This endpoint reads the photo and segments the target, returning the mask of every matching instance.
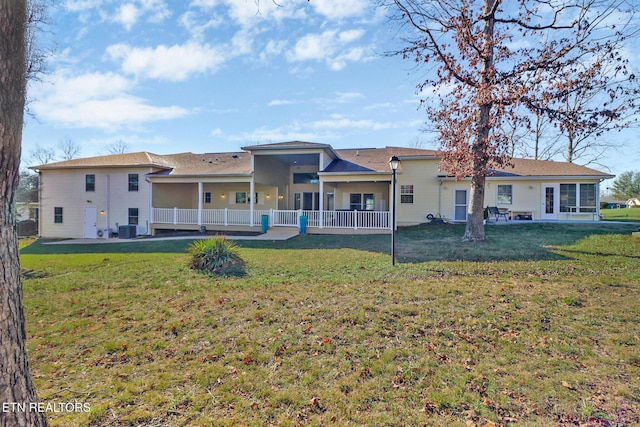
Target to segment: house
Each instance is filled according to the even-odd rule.
[[[40,176],[40,235],[46,238],[88,238],[105,237],[124,230],[127,234],[148,235],[160,230],[259,230],[265,219],[271,227],[300,227],[305,220],[310,232],[324,233],[349,232],[391,232],[392,173],[389,166],[390,156],[398,156],[401,162],[397,175],[397,225],[402,226],[424,223],[428,214],[452,221],[466,222],[469,199],[469,180],[456,180],[439,171],[440,158],[437,151],[402,147],[335,149],[327,144],[293,141],[242,147],[242,152],[197,154],[189,153],[160,155],[144,152],[75,159],[32,167]],[[511,166],[495,171],[486,179],[485,204],[508,210],[510,219],[559,220],[599,220],[599,183],[612,175],[570,163],[514,159]]]
[[[625,203],[626,207],[630,208],[639,207],[640,207],[640,199],[638,198],[629,198]]]

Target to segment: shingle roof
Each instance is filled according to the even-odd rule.
[[[186,176],[245,175],[251,173],[250,154],[246,151],[241,152],[211,153],[200,154],[184,153],[161,155],[145,152],[119,154],[69,160],[31,167],[31,169],[43,170],[114,167],[154,167],[162,170],[155,173],[156,176]],[[426,158],[438,159],[438,151],[425,149],[397,147],[340,149],[334,150],[328,145],[308,142],[293,141],[281,143],[244,147],[247,151],[263,149],[312,148],[328,148],[338,155],[323,172],[332,173],[353,173],[390,172],[388,160],[394,155],[403,160]],[[571,163],[513,158],[511,162],[512,166],[503,167],[495,170],[494,177],[551,177],[576,176],[610,178],[614,176],[604,172]]]
[[[613,177],[610,174],[583,166],[571,163],[529,159],[513,158],[510,162],[513,166],[502,167],[496,170],[505,174],[521,176],[535,177],[556,176],[560,177],[565,176],[589,176],[606,178]]]
[[[175,176],[189,176],[200,175],[204,176],[249,174],[251,172],[250,167],[250,156],[247,152],[229,153],[208,153],[204,154],[184,153],[163,156],[173,167],[168,175]]]
[[[94,168],[107,167],[131,167],[133,166],[146,167],[170,168],[171,166],[166,160],[166,156],[162,156],[147,152],[138,152],[134,153],[116,154],[109,155],[74,159],[34,166],[30,167],[32,169],[44,170],[78,168],[85,168],[90,167]]]
[[[330,145],[326,144],[311,142],[301,141],[293,141],[274,143],[261,144],[255,145],[242,147],[243,150],[250,151],[254,151],[271,149],[298,148],[326,148],[333,149]]]
[[[386,172],[390,172],[389,159],[394,155],[399,157],[400,159],[404,158],[437,157],[437,151],[433,150],[419,149],[399,147],[387,147],[383,148],[370,148],[348,149],[337,149],[336,151],[342,160],[365,168],[369,171]],[[344,170],[346,171],[357,172],[357,170]]]

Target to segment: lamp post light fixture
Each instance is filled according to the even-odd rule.
[[[396,172],[398,167],[400,163],[400,159],[395,155],[390,158],[389,163],[390,167],[392,171],[392,216],[391,227],[392,231],[391,246],[392,265],[395,265],[395,242],[396,220]]]

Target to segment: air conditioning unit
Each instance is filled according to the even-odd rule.
[[[109,238],[110,232],[109,228],[98,228],[96,232],[96,234],[97,238],[101,238],[104,239]]]

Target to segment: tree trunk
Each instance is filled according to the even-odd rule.
[[[484,223],[484,212],[485,172],[487,168],[489,159],[487,153],[490,153],[489,140],[491,125],[492,93],[495,82],[494,69],[494,40],[495,12],[498,0],[485,0],[484,7],[483,48],[480,85],[478,97],[481,102],[478,106],[478,113],[476,123],[476,136],[472,147],[473,161],[473,174],[471,182],[470,199],[465,233],[463,237],[463,241],[480,241],[485,240]]]
[[[568,164],[573,162],[574,154],[574,140],[573,133],[570,129],[568,133],[567,155],[567,160]]]
[[[470,193],[470,200],[468,212],[468,216],[466,226],[465,233],[463,237],[463,241],[478,241],[485,240],[484,219],[484,195],[485,177],[482,175],[477,175],[472,178]]]
[[[0,402],[3,406],[0,412],[0,426],[5,427],[32,426],[46,426],[44,415],[35,410],[30,404],[38,402],[28,365],[26,347],[26,331],[20,279],[20,268],[16,228],[15,196],[18,183],[26,83],[26,49],[25,38],[27,10],[26,0],[3,0],[0,4],[0,84],[0,243],[0,335]]]

